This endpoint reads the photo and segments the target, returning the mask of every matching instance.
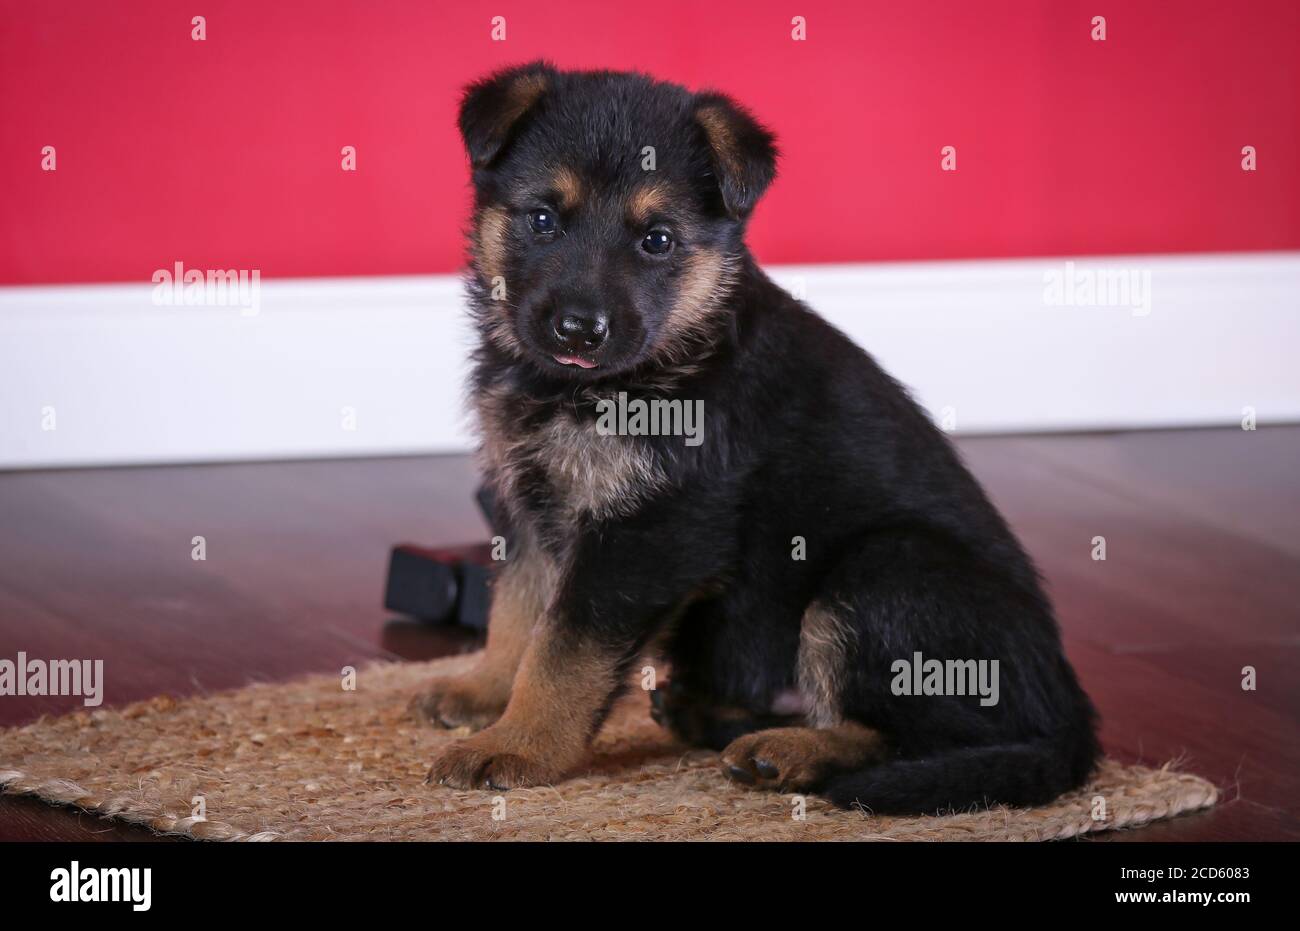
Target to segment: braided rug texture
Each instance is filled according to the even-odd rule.
[[[553,786],[499,793],[462,791],[422,783],[438,746],[458,736],[416,720],[407,703],[434,674],[462,670],[473,658],[461,656],[425,663],[375,664],[358,671],[355,690],[343,690],[341,676],[318,676],[184,699],[163,696],[115,710],[86,710],[0,732],[0,791],[28,795],[167,833],[217,840],[1049,840],[1118,828],[1130,828],[1212,805],[1218,797],[1214,785],[1190,774],[1105,761],[1093,783],[1048,805],[1028,810],[998,807],[933,817],[877,817],[867,812],[838,810],[817,798],[739,788],[719,773],[716,753],[683,748],[649,718],[645,693],[638,692],[619,704],[595,742],[591,760],[575,777]],[[1093,819],[1097,796],[1105,800],[1105,819]],[[192,816],[201,795],[205,818]]]

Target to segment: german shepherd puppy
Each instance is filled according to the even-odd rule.
[[[820,792],[839,805],[915,814],[992,803],[1032,806],[1083,784],[1099,757],[1093,710],[1063,653],[1053,613],[1029,558],[944,437],[903,390],[851,341],[767,278],[743,243],[747,220],[776,171],[773,136],[734,101],[629,73],[561,71],[536,63],[499,72],[467,88],[459,115],[475,193],[469,290],[480,337],[472,383],[485,473],[500,505],[508,555],[494,582],[487,647],[471,673],[436,681],[417,703],[433,722],[478,731],[446,748],[431,766],[430,781],[462,788],[500,789],[556,782],[577,766],[639,657],[651,647],[667,653],[672,682],[654,693],[655,716],[684,740],[720,750],[724,774],[749,786]],[[705,418],[700,440],[600,429],[614,400],[700,404]],[[994,696],[973,694],[951,675],[995,660]]]

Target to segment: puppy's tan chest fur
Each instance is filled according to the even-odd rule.
[[[562,409],[543,420],[522,416],[504,396],[486,395],[478,404],[482,437],[481,455],[484,469],[493,476],[507,501],[515,499],[526,477],[541,473],[553,494],[574,517],[589,516],[600,519],[629,514],[665,483],[665,475],[648,446],[635,437],[601,434],[591,419],[582,419]]]

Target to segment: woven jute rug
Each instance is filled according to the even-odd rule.
[[[695,840],[1048,840],[1147,823],[1214,804],[1215,786],[1193,774],[1106,762],[1092,784],[1045,807],[1026,810],[995,808],[934,817],[898,818],[836,809],[817,798],[738,788],[719,773],[716,754],[680,747],[649,718],[645,693],[637,692],[619,705],[596,740],[591,761],[573,778],[556,785],[497,794],[424,785],[423,780],[436,749],[456,735],[434,729],[412,716],[407,702],[435,673],[461,670],[472,657],[455,657],[430,663],[372,665],[357,672],[354,689],[346,690],[340,676],[320,676],[179,700],[164,696],[116,710],[83,711],[0,732],[0,786],[6,794],[28,795],[169,833],[216,840]]]

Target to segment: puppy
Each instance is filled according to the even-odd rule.
[[[440,725],[475,729],[432,762],[430,781],[457,787],[499,789],[557,782],[577,766],[638,658],[652,646],[667,652],[673,681],[654,695],[655,716],[685,740],[720,750],[724,773],[745,785],[822,793],[838,805],[909,814],[993,803],[1032,806],[1083,784],[1098,758],[1093,709],[1062,652],[1057,626],[1032,563],[947,441],[901,388],[850,340],[767,279],[743,243],[747,220],[776,171],[773,136],[732,100],[627,73],[563,72],[539,62],[495,74],[467,88],[459,114],[475,195],[468,290],[480,335],[471,393],[480,426],[483,469],[500,505],[508,555],[494,582],[487,647],[472,673],[436,681],[418,703]],[[613,402],[678,401],[705,415],[699,440],[601,428]],[[976,695],[952,674],[993,668],[996,689]]]

